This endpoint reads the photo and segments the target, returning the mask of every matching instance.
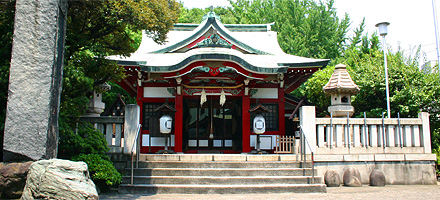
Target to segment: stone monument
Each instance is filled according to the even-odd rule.
[[[335,65],[335,69],[328,83],[323,87],[323,91],[327,94],[331,94],[331,105],[328,109],[328,113],[332,113],[333,117],[347,117],[347,115],[352,116],[354,112],[354,108],[351,104],[351,95],[354,95],[358,93],[360,89],[353,81],[350,76],[347,70],[345,65],[341,64]]]
[[[37,160],[54,158],[57,154],[59,106],[62,83],[63,59],[67,9],[67,0],[16,0],[16,6],[13,43],[10,71],[7,108],[4,138],[3,160],[7,162],[12,161]]]

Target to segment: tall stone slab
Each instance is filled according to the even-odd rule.
[[[311,154],[311,152],[316,152],[316,146],[317,142],[316,135],[316,114],[315,107],[313,106],[303,106],[301,107],[300,108],[300,116],[301,122],[300,120],[300,125],[308,142],[306,145],[305,149],[307,154]]]
[[[16,0],[16,8],[12,54],[10,72],[7,111],[6,115],[3,156],[4,161],[15,161],[48,159],[56,157],[57,151],[59,106],[62,83],[64,43],[66,26],[67,0]]]
[[[139,105],[133,104],[127,104],[125,107],[124,131],[124,151],[123,149],[124,154],[131,154],[134,147],[135,150],[137,148],[135,139],[139,140],[141,136],[139,135],[137,139],[136,136],[138,132],[138,128],[140,120],[140,109]]]

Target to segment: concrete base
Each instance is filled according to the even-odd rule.
[[[318,169],[318,176],[323,176],[327,170],[336,170],[342,178],[345,170],[350,167],[354,167],[359,170],[361,177],[362,184],[368,185],[370,173],[375,169],[379,169],[384,172],[386,180],[386,184],[397,185],[433,185],[437,184],[435,169],[435,154],[371,154],[369,155],[319,155],[315,156],[315,168]]]

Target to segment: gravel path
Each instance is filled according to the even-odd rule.
[[[144,200],[202,200],[206,199],[213,200],[289,200],[312,199],[363,199],[376,200],[387,199],[391,200],[408,199],[420,199],[429,200],[440,199],[440,183],[437,185],[390,185],[383,187],[372,187],[368,186],[356,187],[347,187],[327,188],[327,193],[313,193],[301,194],[293,193],[271,194],[168,194],[146,195],[136,195],[111,193],[100,195],[100,199],[105,200],[112,200],[116,199],[127,200],[129,199]]]

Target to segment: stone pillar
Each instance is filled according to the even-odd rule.
[[[315,107],[313,106],[302,106],[300,109],[300,123],[302,130],[303,130],[308,142],[308,144],[306,143],[306,153],[309,154],[311,153],[310,150],[311,149],[312,152],[316,152],[316,146],[317,142],[316,133],[316,120]],[[309,149],[308,145],[310,143],[310,147]]]
[[[134,104],[129,104],[125,106],[125,110],[124,131],[124,151],[123,149],[124,154],[130,154],[133,148],[134,142],[137,132],[138,126],[140,123],[140,108],[138,105]],[[140,138],[140,133],[139,136]]]
[[[418,114],[418,117],[422,120],[421,135],[420,139],[421,141],[421,146],[424,147],[424,153],[430,154],[431,153],[431,137],[430,128],[429,113],[425,112],[422,112]]]
[[[67,0],[40,1],[36,0],[16,0],[16,6],[14,32],[9,82],[8,100],[5,125],[3,158],[5,162],[13,161],[34,160],[49,159],[57,156],[59,106],[62,83],[63,60],[67,7]]]

